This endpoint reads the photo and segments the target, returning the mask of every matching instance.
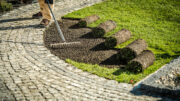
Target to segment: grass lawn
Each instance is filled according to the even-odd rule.
[[[101,19],[94,23],[89,25],[90,27],[94,27],[103,22],[110,19],[115,21],[117,24],[117,28],[109,33],[108,33],[103,37],[107,37],[120,30],[123,28],[130,30],[134,36],[130,40],[120,45],[116,46],[116,48],[122,48],[136,39],[140,38],[145,39],[149,46],[148,48],[155,54],[156,60],[152,66],[151,66],[142,73],[136,74],[131,73],[125,70],[119,69],[118,68],[110,69],[91,64],[79,63],[69,59],[67,59],[67,62],[81,69],[109,79],[117,80],[118,82],[135,83],[139,81],[148,75],[154,72],[162,66],[168,63],[173,59],[180,55],[180,0],[107,0],[107,1],[88,7],[82,9],[68,14],[63,17],[79,18],[83,18],[90,15],[95,14],[99,15]],[[129,82],[132,81],[134,82]]]

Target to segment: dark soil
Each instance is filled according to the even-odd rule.
[[[118,63],[116,57],[117,51],[116,49],[112,49],[110,50],[106,49],[104,45],[105,39],[101,38],[95,38],[91,37],[91,33],[92,29],[90,28],[80,28],[76,27],[77,24],[79,20],[75,19],[63,19],[61,20],[63,21],[59,22],[62,30],[65,37],[68,42],[80,41],[82,44],[82,46],[80,47],[73,47],[73,46],[70,48],[53,49],[48,46],[53,43],[57,43],[61,42],[61,40],[59,36],[55,27],[55,24],[53,23],[47,28],[44,34],[44,42],[46,47],[50,49],[51,52],[60,58],[64,60],[69,59],[71,59],[75,61],[80,62],[92,64],[98,64],[109,68],[118,67],[122,66],[119,60]]]

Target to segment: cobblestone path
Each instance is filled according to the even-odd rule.
[[[112,80],[107,80],[105,79],[80,70],[66,63],[50,53],[50,51],[44,47],[43,42],[43,31],[46,29],[38,27],[40,20],[38,19],[31,19],[31,15],[39,11],[39,7],[37,3],[35,4],[28,5],[12,11],[0,17],[0,81],[0,100],[4,101],[5,100],[11,101],[15,100],[19,101],[23,101],[27,100],[32,101],[82,101],[118,101],[125,100],[136,101],[134,100],[140,101],[151,100],[149,101],[157,100],[161,100],[161,97],[154,97],[142,95],[143,96],[136,96],[129,92],[132,88],[132,85],[123,83],[118,83]],[[94,4],[103,0],[57,0],[55,7],[55,13],[57,18],[63,15],[73,11]]]

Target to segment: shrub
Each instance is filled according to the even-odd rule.
[[[20,0],[21,3],[29,4],[32,3],[33,0]]]
[[[13,7],[11,3],[7,3],[6,1],[2,0],[0,0],[0,11],[4,12],[2,11],[8,11],[12,9]]]
[[[177,74],[177,77],[179,81],[180,79],[180,74]]]

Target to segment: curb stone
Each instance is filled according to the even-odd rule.
[[[136,96],[129,91],[133,89],[132,85],[124,83],[118,83],[113,80],[108,80],[86,72],[84,72],[66,63],[62,60],[50,53],[50,52],[47,48],[43,46],[43,31],[46,29],[38,27],[40,20],[38,19],[29,19],[29,15],[36,13],[39,9],[37,2],[36,4],[27,5],[14,10],[1,16],[0,15],[0,20],[3,24],[0,24],[0,34],[1,38],[0,49],[1,54],[0,63],[0,77],[4,85],[6,85],[1,88],[6,89],[7,86],[7,90],[0,91],[0,93],[11,94],[13,99],[12,100],[24,101],[28,100],[43,101],[49,100],[70,101],[116,101],[127,100],[140,101],[149,100],[154,101],[168,98],[162,96],[155,97],[149,96]],[[89,6],[103,1],[105,0],[57,0],[55,11],[55,15],[57,18],[68,13],[81,8]],[[18,20],[23,18],[25,20]],[[5,97],[0,97],[1,99]],[[11,20],[15,19],[16,21]]]
[[[148,76],[136,84],[135,85],[134,90],[136,89],[140,89],[144,90],[158,93],[163,94],[165,94],[173,96],[179,97],[180,92],[180,88],[176,87],[170,88],[164,85],[160,84],[159,84],[156,82],[155,81],[160,79],[161,77],[166,75],[170,73],[171,71],[175,69],[180,68],[180,56],[178,57],[177,58],[173,60],[169,63],[163,66],[158,70],[152,74]]]

